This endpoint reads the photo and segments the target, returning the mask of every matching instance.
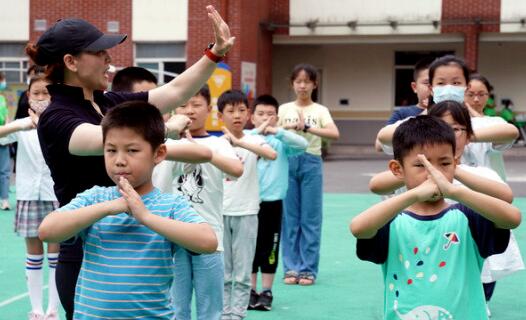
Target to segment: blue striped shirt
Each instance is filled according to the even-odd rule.
[[[173,319],[174,315],[169,292],[173,275],[173,243],[140,223],[132,216],[125,213],[107,216],[93,224],[82,232],[85,241],[84,248],[84,257],[75,292],[74,319]],[[170,194],[162,194],[157,188],[142,197],[145,207],[154,214],[176,220],[192,223],[206,222],[191,207],[184,197]],[[102,187],[96,186],[79,194],[67,205],[59,209],[59,211],[68,211],[115,199],[121,196],[116,187]]]

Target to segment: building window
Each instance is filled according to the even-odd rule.
[[[9,83],[24,83],[26,80],[26,73],[28,66],[28,57],[24,53],[25,44],[9,43],[2,43],[0,46],[0,72],[4,73],[6,77],[6,81]]]
[[[185,70],[186,66],[185,43],[135,43],[135,65],[141,67],[146,68],[157,76],[159,84],[167,83]]]
[[[413,81],[413,70],[416,63],[425,58],[431,58],[431,59],[443,56],[449,54],[454,54],[454,51],[399,51],[395,53],[395,96],[394,107],[401,107],[415,105],[418,103],[417,97],[411,87],[411,83]]]

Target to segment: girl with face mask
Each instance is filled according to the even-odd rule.
[[[448,55],[437,59],[430,65],[429,74],[433,100],[436,103],[448,100],[452,100],[464,104],[470,113],[472,125],[475,135],[471,138],[471,142],[466,147],[461,160],[461,163],[471,166],[481,166],[490,168],[497,172],[505,182],[506,179],[502,151],[510,147],[519,135],[518,129],[513,125],[508,123],[499,117],[484,117],[480,110],[475,105],[471,106],[472,102],[469,96],[474,83],[468,82],[470,78],[469,69],[463,60],[452,55]]]
[[[58,319],[58,296],[55,281],[55,268],[57,264],[59,245],[52,243],[48,243],[47,250],[47,257],[49,269],[48,286],[48,307],[45,313],[43,306],[43,271],[44,247],[38,236],[38,227],[46,214],[58,209],[58,203],[53,190],[53,183],[49,169],[44,161],[37,134],[36,125],[39,115],[45,110],[51,99],[46,87],[50,83],[42,77],[36,77],[31,79],[27,93],[30,107],[29,111],[30,117],[18,119],[0,128],[0,144],[4,145],[18,141],[18,160],[16,166],[16,196],[17,200],[15,222],[15,232],[20,236],[25,238],[27,255],[26,266],[26,280],[32,309],[29,314],[29,319]]]
[[[445,101],[455,101],[467,108],[471,117],[472,126],[475,133],[472,137],[463,154],[461,162],[471,166],[482,166],[490,168],[499,173],[502,179],[505,180],[505,173],[501,151],[511,146],[513,142],[519,135],[517,128],[511,124],[507,123],[499,117],[484,117],[471,106],[465,95],[467,89],[469,91],[468,81],[470,76],[469,69],[463,60],[453,55],[447,55],[436,59],[432,62],[429,68],[429,79],[431,92],[430,105]],[[389,153],[389,151],[394,131],[401,122],[398,122],[391,125],[386,126],[379,131],[377,138],[382,145],[384,152]]]

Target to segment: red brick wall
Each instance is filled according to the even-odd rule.
[[[478,50],[479,36],[480,32],[499,32],[499,28],[501,4],[501,0],[442,0],[442,8],[441,29],[443,33],[463,33],[465,37],[464,54],[464,58],[471,69],[476,70],[478,63]],[[475,22],[478,20],[484,23],[478,24]],[[486,22],[495,22],[489,24]]]
[[[271,21],[275,23],[282,24],[288,24],[290,20],[290,0],[272,0],[271,15]],[[276,34],[289,34],[289,28],[282,28],[275,31]]]
[[[217,0],[213,1],[194,0],[189,1],[187,55],[187,66],[191,65],[200,58],[207,43],[213,40],[213,30],[207,17],[205,8],[208,3],[214,5],[229,25],[232,35],[236,37],[236,44],[227,55],[226,62],[232,69],[233,77],[233,87],[239,89],[240,85],[241,61],[257,63],[256,94],[271,93],[272,33],[260,27],[260,22],[275,21],[287,23],[289,15],[289,0],[274,0],[270,1],[262,0],[243,1],[237,0]]]
[[[107,21],[119,21],[119,33],[124,33],[128,35],[128,39],[118,46],[109,50],[109,52],[112,57],[112,64],[119,66],[129,66],[133,64],[132,20],[132,0],[115,0],[111,1],[103,0],[58,0],[54,1],[40,0],[30,0],[30,42],[36,42],[38,38],[43,32],[34,31],[34,19],[46,19],[48,28],[53,25],[55,21],[61,18],[81,18],[86,20],[93,24],[103,32],[107,34]]]

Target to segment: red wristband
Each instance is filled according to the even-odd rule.
[[[211,60],[216,63],[217,63],[223,60],[223,57],[215,54],[211,51],[212,46],[213,48],[214,43],[210,43],[207,48],[204,50],[204,54]]]

